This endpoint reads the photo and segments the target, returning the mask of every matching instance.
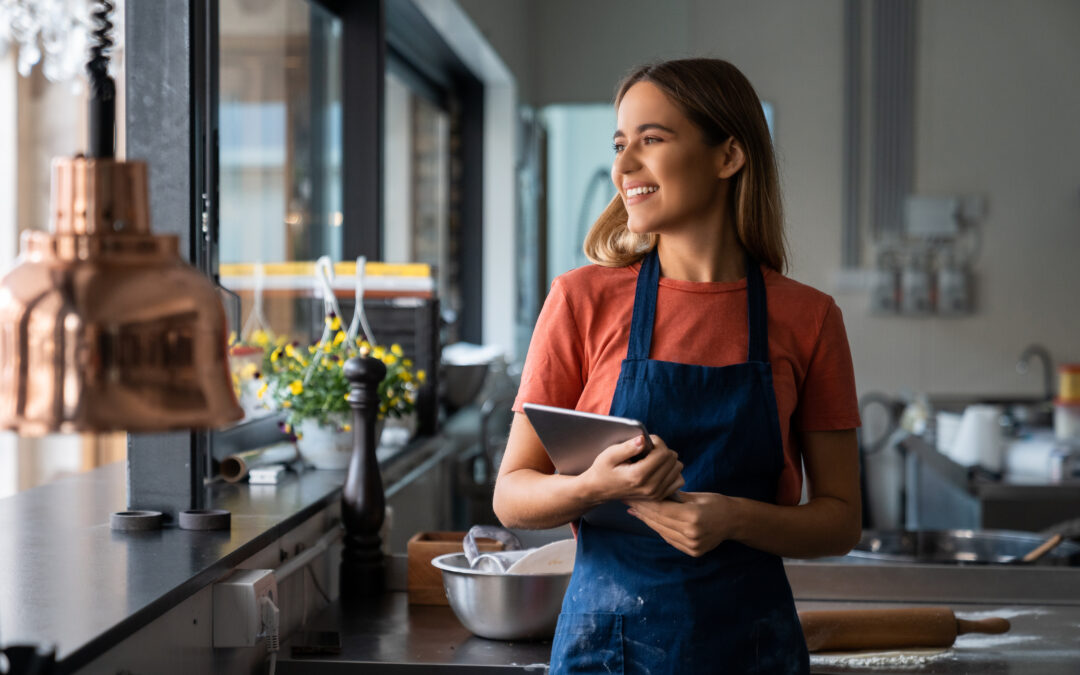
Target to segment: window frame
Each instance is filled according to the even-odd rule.
[[[461,293],[470,300],[462,310],[460,338],[477,342],[481,339],[483,128],[484,85],[460,60],[410,0],[305,0],[330,12],[342,20],[342,162],[343,198],[342,256],[347,260],[364,254],[371,260],[381,259],[384,82],[388,50],[427,80],[452,87],[462,106],[462,146],[455,161],[461,162]],[[150,91],[133,109],[134,95],[127,99],[128,150],[151,158],[151,207],[157,232],[179,235],[183,256],[218,282],[219,203],[218,184],[218,0],[182,0],[169,3],[142,3],[128,9],[125,28],[129,48],[125,74],[129,91]],[[205,506],[210,456],[264,444],[277,432],[278,417],[272,415],[216,432],[200,431],[128,436],[128,508],[152,508],[173,516],[180,510]],[[164,134],[152,127],[167,119],[169,127]],[[169,80],[168,91],[152,84]]]

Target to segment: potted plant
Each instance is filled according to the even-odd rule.
[[[273,409],[273,398],[269,396],[262,396],[258,394],[266,380],[263,376],[272,349],[285,343],[285,338],[275,338],[267,331],[259,329],[252,332],[248,339],[238,339],[235,332],[230,334],[228,341],[230,367],[235,394],[247,417],[257,416]]]
[[[344,375],[344,362],[355,356],[370,356],[380,359],[387,367],[387,375],[378,387],[380,405],[375,439],[380,437],[384,419],[401,418],[414,412],[417,387],[427,379],[424,370],[413,371],[413,362],[405,357],[398,344],[387,347],[372,345],[360,338],[349,340],[338,317],[331,315],[325,319],[327,329],[319,342],[306,346],[290,341],[271,350],[264,362],[263,383],[257,393],[258,398],[271,397],[277,408],[286,411],[286,430],[296,436],[298,449],[306,462],[320,469],[342,469],[347,467],[352,451],[352,410],[348,403],[349,384]]]

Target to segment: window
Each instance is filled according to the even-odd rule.
[[[451,116],[434,95],[425,95],[410,85],[410,79],[399,74],[405,66],[396,66],[387,71],[385,90],[384,175],[383,194],[384,214],[382,226],[383,258],[389,262],[420,262],[435,266],[442,307],[456,314],[462,309],[458,262],[459,240],[451,230],[458,230],[459,220],[451,210]]]
[[[312,262],[325,255],[337,263],[343,256],[342,97],[342,21],[318,5],[301,0],[273,3],[224,0],[219,5],[218,113],[219,255],[222,284],[239,295],[240,308],[235,340],[241,344],[236,353],[255,357],[233,359],[234,369],[257,365],[267,341],[274,336],[307,343],[318,338],[323,311],[311,294]],[[242,396],[241,401],[250,416],[262,413],[258,397]]]

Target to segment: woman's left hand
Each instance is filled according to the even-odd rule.
[[[693,557],[700,557],[730,537],[734,529],[733,514],[733,499],[721,494],[702,492],[679,492],[674,496],[681,501],[665,500],[660,501],[630,500],[624,502],[630,507],[629,512],[655,531],[666,541],[677,549]]]

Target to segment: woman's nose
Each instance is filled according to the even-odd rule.
[[[636,156],[636,150],[632,144],[627,144],[620,153],[616,154],[613,164],[613,174],[624,174],[632,171],[639,167],[639,162]]]

